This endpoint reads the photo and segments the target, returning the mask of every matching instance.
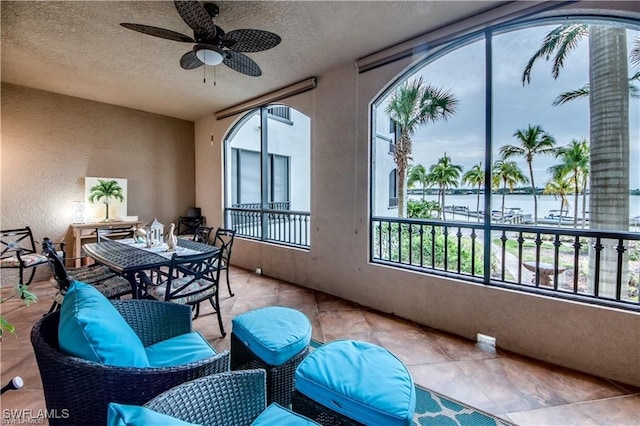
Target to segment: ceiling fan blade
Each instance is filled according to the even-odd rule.
[[[195,42],[191,37],[169,30],[161,28],[146,25],[131,23],[121,23],[120,25],[125,28],[149,35],[165,39],[177,41],[182,42]]]
[[[262,73],[261,70],[257,63],[247,56],[239,52],[227,50],[226,52],[226,57],[223,61],[223,63],[232,69],[241,73],[251,76],[257,77],[263,74]]]
[[[239,29],[227,32],[224,36],[223,39],[226,45],[231,49],[238,52],[257,52],[273,48],[281,42],[281,38],[276,34],[268,31],[253,29]]]
[[[183,69],[188,70],[195,69],[205,64],[199,60],[196,55],[194,51],[189,51],[182,56],[180,60],[180,65]]]
[[[197,40],[199,42],[213,39],[216,34],[216,28],[210,15],[199,1],[187,1],[175,0],[174,3],[179,14],[186,24],[193,29]]]

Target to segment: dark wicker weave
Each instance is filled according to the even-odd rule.
[[[291,399],[293,411],[319,423],[322,425],[331,426],[361,426],[363,424],[334,411],[327,407],[313,400],[296,390],[294,390]]]
[[[157,412],[163,413],[188,422],[209,426],[219,425],[223,426],[248,425],[252,423],[266,407],[265,376],[265,370],[246,370],[217,374],[195,380],[178,386],[148,401],[144,406]]]
[[[294,386],[294,377],[296,368],[309,353],[309,347],[308,345],[299,353],[283,364],[278,366],[274,366],[267,364],[258,357],[237,338],[232,331],[231,336],[231,370],[261,369],[265,369],[267,374],[267,405],[276,402],[285,407],[289,407],[291,403],[291,396]]]
[[[58,413],[58,418],[49,419],[50,425],[97,425],[106,424],[107,406],[109,402],[140,405],[157,395],[175,386],[194,379],[229,370],[229,353],[225,351],[203,360],[176,367],[156,368],[128,368],[108,366],[64,354],[59,351],[58,338],[59,310],[40,319],[32,330],[31,339],[42,380],[47,409]],[[142,300],[113,301],[114,305],[138,335],[145,346],[191,331],[191,309],[187,306],[170,303]],[[66,412],[69,418],[62,418]]]

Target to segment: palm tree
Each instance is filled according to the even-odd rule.
[[[480,191],[485,182],[485,172],[482,168],[482,163],[480,162],[472,167],[472,168],[463,175],[462,180],[463,183],[466,183],[472,186],[477,187],[477,203],[476,210],[477,220],[480,221],[479,207],[480,205]]]
[[[529,181],[515,161],[498,160],[494,163],[493,170],[493,187],[499,188],[500,182],[503,182],[502,204],[501,208],[502,218],[504,218],[505,196],[508,187],[511,193],[517,184],[525,184]]]
[[[537,59],[544,58],[548,60],[553,56],[552,76],[557,79],[568,54],[577,46],[579,41],[585,37],[589,37],[589,102],[590,124],[590,195],[590,229],[629,230],[629,160],[630,156],[629,137],[629,87],[628,76],[626,30],[622,27],[612,26],[577,24],[564,24],[556,28],[546,35],[540,48],[529,61],[523,73],[523,84],[530,82],[532,69]],[[601,257],[600,280],[599,287],[602,295],[615,295],[617,279],[617,253],[613,251],[603,251]],[[590,256],[591,267],[595,267],[595,256]],[[627,271],[628,265],[626,258],[621,270]],[[590,282],[591,288],[595,287],[595,282]],[[637,57],[634,50],[632,61]],[[627,281],[623,275],[623,282]]]
[[[524,157],[527,163],[529,171],[529,175],[534,201],[534,225],[537,225],[537,215],[538,211],[537,196],[537,190],[535,186],[532,162],[535,156],[541,154],[550,154],[554,153],[555,139],[543,130],[540,125],[534,126],[529,125],[527,129],[521,130],[517,130],[513,135],[520,143],[520,145],[506,145],[501,147],[500,152],[504,160],[514,156],[520,156]]]
[[[574,228],[577,228],[578,206],[578,202],[579,192],[583,193],[582,223],[584,228],[586,216],[586,185],[588,181],[589,167],[589,147],[587,141],[583,139],[581,140],[572,140],[569,146],[559,147],[556,151],[556,158],[560,158],[562,162],[559,164],[551,167],[547,170],[558,180],[565,176],[570,176],[570,182],[573,186],[574,200]]]
[[[94,203],[104,197],[104,202],[106,210],[105,222],[109,221],[109,207],[110,199],[114,198],[120,201],[124,200],[123,190],[115,180],[109,180],[109,181],[98,179],[98,183],[90,188],[89,202]]]
[[[422,190],[422,200],[425,201],[425,190],[428,184],[428,174],[424,166],[420,164],[409,166],[407,171],[408,179],[407,183],[409,188],[413,188],[416,183],[420,183]]]
[[[589,84],[585,84],[582,88],[564,92],[557,96],[553,103],[554,107],[576,99],[584,98],[588,98],[590,94],[590,89]],[[629,62],[634,65],[640,67],[640,37],[637,37],[634,41],[634,46],[629,55]],[[629,93],[631,98],[640,98],[640,89],[633,82],[640,80],[640,71],[638,71],[629,78]]]
[[[430,184],[438,186],[438,199],[441,200],[440,211],[442,214],[442,220],[445,220],[445,213],[444,209],[445,205],[445,193],[447,188],[454,187],[458,187],[458,182],[463,168],[459,165],[452,164],[451,159],[445,152],[443,157],[439,158],[437,163],[430,166],[428,177]]]
[[[412,152],[412,142],[411,138],[419,126],[431,122],[435,122],[442,119],[446,120],[455,113],[458,101],[450,92],[424,84],[423,79],[419,78],[406,82],[395,90],[385,111],[389,116],[400,128],[400,136],[396,143],[396,148],[393,155],[398,174],[398,213],[400,217],[404,217],[405,199],[405,189],[406,171]]]
[[[571,180],[566,178],[567,177],[560,174],[554,176],[545,186],[543,193],[546,194],[552,194],[556,198],[560,198],[561,202],[559,219],[558,220],[558,225],[560,225],[562,220],[563,214],[564,211],[568,211],[569,204],[568,201],[567,196],[571,191],[571,187],[572,183]]]

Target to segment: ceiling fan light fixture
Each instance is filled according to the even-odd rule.
[[[222,63],[225,57],[223,50],[216,46],[210,45],[195,45],[194,50],[196,56],[201,62],[207,65],[213,66],[218,65]]]

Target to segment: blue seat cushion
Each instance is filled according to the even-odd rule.
[[[297,426],[312,426],[319,424],[299,414],[287,409],[276,403],[271,403],[251,425],[254,426],[278,425]]]
[[[87,360],[111,366],[144,368],[149,366],[145,348],[137,335],[108,299],[92,286],[78,281],[73,281],[68,290],[61,307],[58,335],[60,349],[66,353]]]
[[[107,420],[107,426],[193,426],[194,424],[177,419],[168,415],[156,412],[145,407],[112,403],[108,405]]]
[[[283,364],[304,349],[309,344],[311,337],[311,324],[304,314],[294,309],[283,307],[267,307],[258,309],[236,316],[232,321],[232,332],[247,348],[268,365],[277,366]]]
[[[410,425],[415,408],[416,397],[413,379],[404,364],[386,349],[370,343],[351,340],[341,340],[332,342],[321,346],[304,359],[298,367],[295,374],[295,388],[304,395],[330,409],[367,425]]]
[[[145,348],[150,367],[168,367],[182,365],[199,361],[212,356],[217,353],[204,338],[197,332],[190,332],[154,344]]]

